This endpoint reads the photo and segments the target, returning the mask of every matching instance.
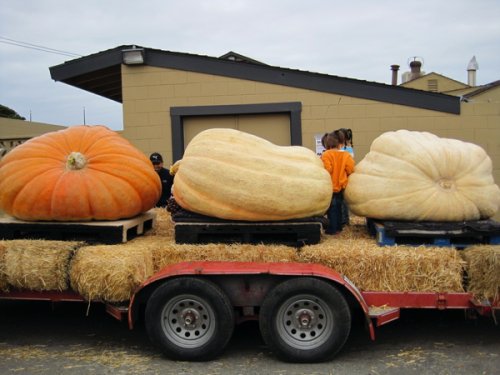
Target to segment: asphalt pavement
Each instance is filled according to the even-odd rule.
[[[500,374],[500,329],[491,318],[466,319],[462,311],[404,310],[399,320],[376,329],[377,339],[374,343],[361,325],[355,326],[345,347],[335,359],[326,363],[303,364],[284,363],[275,358],[262,341],[256,322],[248,322],[238,326],[224,355],[216,360],[208,362],[179,362],[166,359],[150,344],[142,324],[132,331],[123,323],[106,314],[102,305],[88,305],[80,303],[60,303],[13,301],[0,301],[0,375],[21,374],[185,374],[333,374],[454,374]]]

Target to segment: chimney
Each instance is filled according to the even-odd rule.
[[[397,79],[398,71],[400,66],[398,65],[391,65],[392,76],[392,80],[391,84],[393,85],[397,85],[397,83],[398,77]]]
[[[476,86],[476,72],[479,68],[475,56],[473,56],[469,63],[467,67],[468,75],[468,85],[472,87]]]
[[[411,71],[411,80],[418,78],[421,74],[421,68],[422,64],[421,61],[415,60],[413,61],[411,61],[409,65],[410,65]]]

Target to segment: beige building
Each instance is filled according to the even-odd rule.
[[[2,157],[13,148],[29,139],[40,135],[49,132],[65,129],[67,127],[48,124],[14,119],[4,118],[0,117],[0,158]]]

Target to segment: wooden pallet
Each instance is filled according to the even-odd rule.
[[[281,244],[298,247],[307,245],[320,243],[322,223],[316,221],[306,222],[265,222],[261,223],[237,222],[177,222],[175,225],[175,242],[183,244],[208,243],[250,243]]]
[[[143,234],[153,226],[156,215],[152,210],[132,218],[114,221],[67,222],[31,222],[18,220],[10,217],[0,218],[0,238],[6,240],[19,239],[73,240],[84,241],[91,243],[101,243],[110,244],[123,243]]]
[[[473,221],[452,223],[446,222],[441,223],[437,222],[410,222],[382,221],[371,219],[367,219],[367,226],[369,231],[376,239],[379,246],[410,245],[418,246],[421,245],[464,248],[476,244],[487,244],[496,245],[500,244],[500,223],[491,220]]]

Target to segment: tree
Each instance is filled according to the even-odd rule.
[[[13,119],[26,120],[25,118],[21,116],[15,111],[7,107],[0,104],[0,117],[9,118]]]

